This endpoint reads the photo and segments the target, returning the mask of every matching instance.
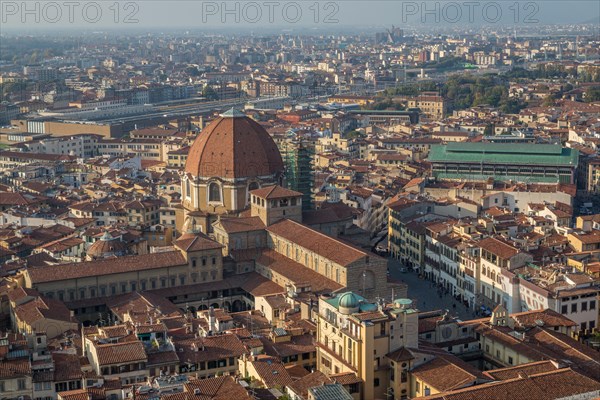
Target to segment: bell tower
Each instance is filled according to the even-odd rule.
[[[263,223],[268,226],[284,218],[290,219],[300,223],[302,222],[302,199],[303,193],[287,189],[275,185],[269,186],[254,190],[250,192],[251,210],[251,215],[260,217]]]

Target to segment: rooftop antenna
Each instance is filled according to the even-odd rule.
[[[249,310],[250,326],[251,337],[252,336],[254,336],[253,328],[252,311],[253,310]]]

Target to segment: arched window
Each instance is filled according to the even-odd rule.
[[[213,182],[209,184],[209,202],[221,202],[221,188],[219,184],[215,182]]]
[[[256,182],[252,182],[248,185],[247,196],[248,196],[247,201],[248,203],[250,200],[250,192],[254,190],[259,188],[259,184]]]

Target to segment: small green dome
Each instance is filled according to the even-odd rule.
[[[349,309],[358,307],[359,305],[360,300],[359,300],[358,296],[351,292],[346,292],[340,296],[339,302],[339,306],[344,308],[348,308]]]

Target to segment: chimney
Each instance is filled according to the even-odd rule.
[[[209,330],[213,332],[213,333],[216,332],[216,326],[215,321],[214,308],[211,306],[209,309],[208,317],[209,329]]]

